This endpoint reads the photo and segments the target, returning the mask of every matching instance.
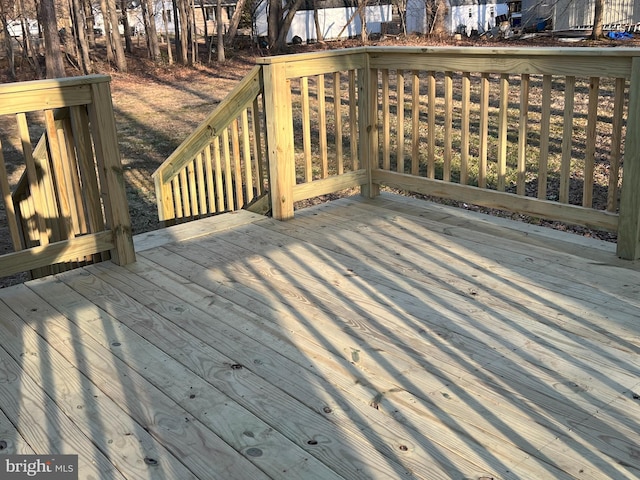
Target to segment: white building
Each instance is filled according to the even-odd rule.
[[[318,10],[319,24],[322,32],[323,38],[327,40],[332,39],[354,37],[360,35],[362,27],[360,17],[356,12],[357,7],[338,7],[334,8],[325,8]],[[310,40],[317,40],[317,36],[313,10],[300,10],[296,12],[287,37],[287,42],[291,43],[295,36],[299,37],[305,43]],[[365,7],[366,32],[371,33],[381,33],[381,23],[391,21],[392,17],[391,4]],[[255,34],[259,37],[264,37],[268,35],[267,22],[267,3],[263,1],[256,11],[254,22]]]
[[[496,26],[496,17],[503,15],[508,15],[508,6],[505,0],[449,0],[445,17],[445,29],[451,34],[465,32],[469,35],[474,31],[481,33],[485,32]],[[407,0],[407,33],[427,33],[427,26],[426,9],[424,0]]]

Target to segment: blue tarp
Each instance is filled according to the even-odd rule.
[[[620,32],[612,31],[607,33],[608,38],[614,39],[617,40],[624,40],[633,38],[633,35],[627,32]]]

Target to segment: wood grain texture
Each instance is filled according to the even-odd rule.
[[[124,268],[107,262],[0,291],[0,358],[5,351],[14,365],[0,370],[0,431],[19,449],[20,437],[38,452],[51,447],[36,407],[21,415],[15,405],[45,405],[50,417],[63,419],[56,438],[88,458],[96,451],[125,478],[148,478],[149,465],[139,461],[151,453],[171,478],[447,478],[633,478],[640,474],[637,452],[640,412],[635,396],[640,385],[638,326],[640,266],[616,259],[613,244],[385,193],[373,200],[351,197],[301,210],[290,222],[280,222],[247,212],[220,215],[135,238],[139,261]],[[1,426],[5,416],[16,428]],[[116,415],[107,428],[99,426]],[[19,356],[36,350],[39,356]]]

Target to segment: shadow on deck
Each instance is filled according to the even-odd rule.
[[[622,479],[640,477],[640,309],[640,265],[615,258],[615,245],[401,197],[384,195],[372,200],[349,198],[303,210],[287,223],[240,211],[137,236],[137,262],[124,268],[105,262],[0,291],[0,441],[6,453],[78,453],[80,477],[178,479],[322,478],[539,479],[549,478]]]

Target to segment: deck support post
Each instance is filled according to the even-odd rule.
[[[267,150],[269,169],[269,179],[272,214],[274,219],[285,220],[293,218],[294,214],[293,203],[293,188],[295,184],[295,162],[294,155],[293,122],[291,109],[290,86],[289,81],[286,77],[286,64],[275,63],[263,65],[264,97],[264,102],[266,125]]]
[[[135,262],[135,253],[133,243],[131,221],[128,206],[122,166],[117,138],[116,127],[108,79],[103,82],[91,84],[92,103],[88,105],[88,111],[94,137],[95,152],[108,226],[112,233],[115,247],[111,251],[111,259],[115,264],[126,265]]]
[[[621,195],[618,231],[617,254],[622,259],[635,260],[640,258],[640,57],[634,57],[632,61],[631,77],[629,91],[629,99],[627,129],[625,140],[625,146],[623,180]]]
[[[365,67],[358,70],[358,98],[359,120],[359,150],[362,157],[361,163],[367,173],[367,183],[361,186],[361,195],[370,198],[375,198],[380,192],[379,184],[373,182],[373,170],[379,169],[378,160],[379,155],[378,136],[378,70],[369,68],[369,58],[367,54]]]

